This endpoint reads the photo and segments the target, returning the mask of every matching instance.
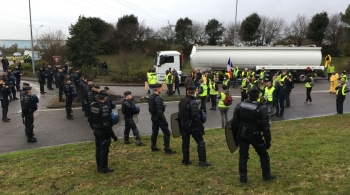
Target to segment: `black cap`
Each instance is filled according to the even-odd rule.
[[[99,88],[101,87],[96,85],[94,88],[101,89]]]
[[[101,90],[98,95],[98,96],[107,97],[108,96],[108,92],[107,94],[104,90]]]
[[[22,82],[24,83],[21,85],[26,86],[30,86],[30,84],[26,82]]]
[[[162,86],[162,84],[158,83],[157,83],[153,85],[153,88],[161,88]]]
[[[124,96],[131,95],[131,92],[129,91],[125,91],[124,94]]]
[[[196,87],[194,86],[190,86],[186,89],[189,90],[196,90]]]
[[[28,86],[26,87],[24,87],[23,90],[27,91],[32,89],[32,87]]]
[[[249,89],[248,94],[259,94],[260,93],[259,89],[255,86],[254,86]]]
[[[90,78],[88,78],[87,81],[92,81],[92,79]]]
[[[104,87],[104,90],[109,90],[109,87],[105,86],[107,87]]]

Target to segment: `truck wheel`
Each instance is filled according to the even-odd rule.
[[[302,83],[300,82],[305,82],[307,77],[307,73],[305,72],[299,72],[298,74],[297,72],[297,77],[296,78],[297,82]]]

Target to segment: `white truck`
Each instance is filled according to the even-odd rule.
[[[193,47],[190,57],[190,62],[193,69],[195,70],[199,69],[203,71],[207,70],[226,71],[228,59],[232,62],[233,68],[238,66],[240,70],[244,70],[246,68],[257,71],[264,67],[270,79],[278,70],[288,70],[293,74],[293,78],[298,82],[304,82],[308,73],[313,73],[323,77],[323,72],[324,68],[321,64],[322,56],[320,47],[257,47],[246,47],[224,46],[193,46]],[[169,69],[169,68],[178,70],[179,76],[182,77],[181,67],[182,69],[182,57],[180,53],[176,51],[161,51],[157,53],[154,65],[155,66],[159,81],[164,81],[165,77],[165,71]]]
[[[41,59],[41,56],[39,55],[39,51],[34,51],[34,60],[36,61]],[[28,54],[32,59],[32,51],[30,50],[25,50],[24,52],[24,56]]]

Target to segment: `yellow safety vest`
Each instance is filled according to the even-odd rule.
[[[265,71],[261,72],[263,71],[260,72],[260,77],[259,77],[261,80],[264,79],[265,75]]]
[[[306,88],[311,88],[312,86],[311,87],[311,82],[306,82],[305,85]],[[312,79],[314,78],[310,77],[311,80],[314,80]]]
[[[156,84],[157,82],[157,74],[155,73],[150,73],[150,79],[148,80],[149,84]]]
[[[228,86],[229,79],[224,79],[223,84],[227,86]]]
[[[221,108],[229,108],[229,106],[226,106],[223,102],[223,101],[226,97],[226,94],[222,92],[221,91],[221,95],[220,93],[221,97],[218,103],[218,107]]]
[[[216,84],[214,81],[213,84],[209,85],[210,87],[210,95],[217,95],[218,93],[217,89],[216,91],[215,88]]]
[[[234,76],[237,77],[238,77],[239,69],[235,69],[234,72]]]
[[[166,76],[166,80],[165,78],[166,84],[172,84],[173,82],[173,77],[169,72]],[[169,80],[169,74],[171,78]]]
[[[286,78],[287,76],[286,74],[283,78],[281,74],[280,81],[282,82],[283,80],[283,83]]]
[[[150,83],[151,79],[151,72],[147,72],[147,82]]]
[[[348,80],[346,75],[342,74],[340,78],[340,79],[344,79],[346,84]]]
[[[202,83],[201,85],[203,89],[203,92],[200,94],[198,95],[201,97],[207,96],[208,90],[208,86],[206,84]]]
[[[245,76],[245,73],[249,74],[247,73],[249,72],[242,71],[241,75],[242,77]]]
[[[269,102],[272,102],[273,100],[273,93],[275,89],[276,88],[272,87],[269,89],[267,86],[265,89],[265,96]]]
[[[345,90],[347,85],[348,84],[344,84],[342,87],[342,95],[345,96],[346,96]],[[339,87],[336,92],[336,95],[338,95]]]
[[[243,85],[241,85],[243,90],[247,90],[247,84],[246,86],[247,79],[245,79],[247,78],[243,79],[242,84]]]
[[[335,72],[335,66],[328,66],[327,69],[327,73],[331,73]]]

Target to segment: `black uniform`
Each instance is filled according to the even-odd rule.
[[[51,66],[51,68],[47,68],[46,70],[47,80],[47,87],[49,90],[53,90],[52,86],[54,74],[55,74],[54,70]]]
[[[56,87],[56,88],[60,88],[58,86],[57,79],[57,75],[58,71],[57,67],[53,67],[53,81]]]
[[[190,138],[191,134],[193,138],[197,144],[197,149],[199,160],[199,164],[202,166],[211,166],[206,160],[206,149],[205,142],[203,139],[204,131],[204,127],[200,120],[199,116],[199,112],[198,105],[193,96],[186,95],[186,97],[182,99],[179,103],[179,112],[178,117],[179,115],[180,126],[182,137],[182,145],[183,159],[182,163],[186,165],[191,164],[189,152]]]
[[[74,86],[70,84],[66,84],[64,90],[64,91],[66,98],[66,107],[67,119],[73,119],[73,115],[71,114],[72,110],[72,105],[74,89]]]
[[[88,94],[90,90],[91,92],[90,87],[87,83],[84,84],[83,93],[83,98],[84,104],[85,110],[84,108],[85,113],[85,117],[89,117],[90,107],[91,103],[89,103],[89,101]]]
[[[98,93],[94,92],[95,91],[91,91],[92,87],[91,85],[87,85],[88,88],[86,102],[87,100],[87,104],[86,108],[87,108],[85,111],[85,116],[88,117],[89,117],[91,110],[91,108],[90,107],[92,102],[96,102],[97,101],[96,97]]]
[[[346,97],[346,93],[350,92],[349,87],[348,89],[347,84],[342,84],[338,85],[335,89],[336,91],[336,106],[337,114],[343,114],[343,107],[344,101]]]
[[[137,145],[143,145],[140,138],[139,131],[133,119],[133,115],[137,113],[135,113],[136,105],[135,107],[135,102],[133,99],[129,100],[128,99],[124,99],[122,103],[122,112],[124,116],[125,122],[124,139],[124,143],[126,144],[130,144],[129,139],[130,129],[132,129],[135,140]]]
[[[16,89],[15,82],[16,84],[16,79],[13,73],[11,72],[9,72],[8,75],[9,85],[11,92],[10,96],[12,101],[12,99],[14,100],[18,100],[18,98],[16,96]]]
[[[87,94],[85,91],[85,87],[86,89],[87,84],[86,82],[82,80],[80,83],[81,83],[81,91],[80,95],[81,93],[82,103],[82,110],[85,111],[87,106],[87,100],[86,102]]]
[[[244,183],[247,182],[247,166],[249,145],[252,145],[259,156],[262,170],[262,175],[265,180],[270,180],[276,177],[270,174],[270,160],[269,155],[267,151],[270,147],[271,138],[271,134],[269,124],[269,119],[268,110],[265,104],[261,104],[254,100],[249,100],[247,101],[238,103],[234,110],[234,114],[232,123],[232,127],[234,138],[235,144],[240,146],[239,154],[240,152],[239,167],[240,181]],[[260,135],[262,131],[263,135]]]
[[[78,93],[80,91],[80,88],[79,90],[80,86],[81,74],[79,73],[75,73],[74,76],[74,84]]]
[[[91,106],[91,114],[89,117],[90,126],[92,127],[94,131],[96,151],[95,152],[98,172],[105,173],[107,173],[113,171],[113,170],[108,167],[108,159],[109,147],[111,143],[110,139],[113,138],[115,142],[118,138],[115,135],[112,129],[112,126],[110,122],[110,113],[108,107],[104,103],[100,102],[94,102]]]
[[[0,85],[0,98],[2,110],[2,120],[5,122],[9,122],[10,119],[8,118],[7,117],[9,102],[8,96],[10,93],[10,88],[4,84],[2,85]]]
[[[62,97],[63,93],[64,83],[64,77],[63,73],[59,72],[57,72],[56,76],[56,80],[59,90],[59,101],[63,102],[64,101]]]
[[[45,93],[44,86],[46,83],[45,81],[46,75],[44,70],[40,70],[38,73],[38,81],[40,85],[40,93],[43,94]]]
[[[161,129],[163,133],[164,143],[164,149],[166,153],[171,153],[169,154],[176,153],[170,149],[170,132],[168,127],[168,123],[166,120],[164,113],[165,109],[165,105],[163,104],[163,100],[159,95],[154,93],[149,98],[149,103],[148,101],[149,107],[149,112],[151,113],[152,127],[152,132],[151,139],[152,145],[151,147],[152,151],[159,151],[159,150],[156,145],[157,144],[157,140],[159,129],[160,128]]]
[[[14,75],[16,79],[16,89],[19,90],[20,90],[20,84],[21,72],[20,68],[15,68],[13,74],[14,72]]]
[[[24,117],[25,123],[25,132],[27,137],[27,141],[30,142],[36,142],[36,137],[35,139],[33,131],[34,125],[34,113],[37,109],[37,103],[35,103],[33,98],[32,95],[28,95],[28,93],[24,93],[22,97],[22,117]]]

